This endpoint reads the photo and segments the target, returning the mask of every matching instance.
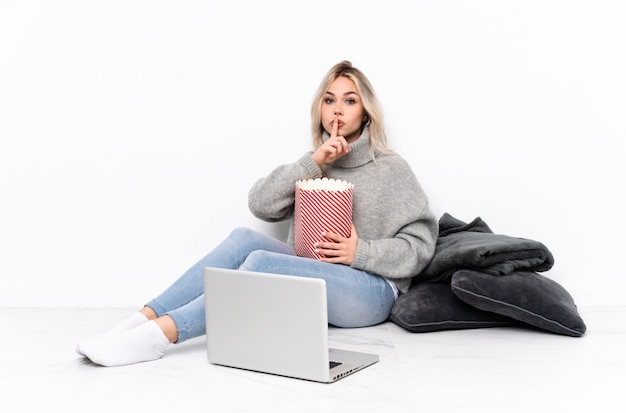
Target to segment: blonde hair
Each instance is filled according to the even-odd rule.
[[[321,120],[321,107],[327,91],[334,80],[341,76],[345,77],[352,80],[361,98],[367,119],[362,126],[369,122],[369,135],[371,150],[371,155],[374,160],[376,153],[391,153],[393,152],[387,145],[382,113],[378,100],[370,83],[366,76],[358,69],[352,66],[350,61],[345,60],[332,67],[322,80],[314,96],[311,108],[311,125],[313,144],[315,149],[319,148],[323,143],[323,138],[324,129]]]

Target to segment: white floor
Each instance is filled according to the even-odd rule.
[[[409,333],[391,322],[371,328],[351,330],[331,329],[329,333],[331,346],[379,353],[381,362],[333,384],[322,384],[212,365],[206,360],[204,336],[170,348],[162,360],[125,367],[107,368],[95,366],[73,352],[76,338],[97,334],[127,316],[132,309],[88,309],[0,308],[2,335],[0,358],[0,412],[8,413],[57,411],[68,412],[193,412],[197,411],[242,412],[493,412],[546,412],[585,411],[597,413],[626,412],[626,306],[608,307],[579,307],[589,330],[583,338],[566,337],[529,329],[509,328],[483,329],[420,334]]]

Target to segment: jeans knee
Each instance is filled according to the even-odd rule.
[[[240,267],[240,269],[248,271],[259,272],[263,272],[267,270],[268,256],[273,254],[267,251],[261,250],[255,250],[248,255],[243,263]]]
[[[236,227],[236,228],[232,230],[230,236],[229,234],[229,238],[246,239],[248,239],[253,236],[256,232],[253,230],[249,228],[245,227]]]

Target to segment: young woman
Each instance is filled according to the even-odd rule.
[[[378,324],[386,320],[398,295],[407,291],[413,278],[427,265],[433,255],[438,231],[438,221],[430,210],[427,198],[407,162],[387,147],[381,109],[368,79],[348,61],[343,61],[331,68],[322,81],[313,100],[311,111],[314,150],[307,153],[293,163],[279,166],[267,176],[257,181],[249,191],[249,208],[256,217],[269,222],[276,222],[294,218],[295,184],[298,180],[326,177],[353,182],[353,222],[351,234],[347,238],[331,232],[323,234],[327,242],[319,242],[316,249],[324,257],[320,260],[296,256],[293,249],[294,227],[292,223],[287,242],[283,242],[246,228],[235,229],[221,244],[193,266],[160,295],[147,303],[136,313],[97,339],[78,341],[76,351],[98,365],[119,366],[158,359],[163,356],[168,345],[205,334],[205,321],[203,287],[203,269],[208,266],[325,279],[327,287],[329,324],[340,327],[363,327]]]

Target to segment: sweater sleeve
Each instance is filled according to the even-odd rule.
[[[249,191],[248,196],[248,203],[250,211],[255,217],[268,222],[278,222],[292,217],[295,200],[295,182],[301,179],[314,179],[322,177],[323,172],[311,157],[312,152],[308,152],[297,161],[295,163],[282,165],[276,168],[267,176],[258,180]]]

